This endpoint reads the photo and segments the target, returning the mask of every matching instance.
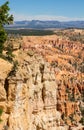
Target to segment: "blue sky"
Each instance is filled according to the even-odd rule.
[[[14,19],[17,20],[34,20],[32,19],[37,20],[35,19],[42,20],[57,20],[62,21],[79,20],[84,20],[84,0],[9,0],[10,4],[9,3],[10,10],[10,14],[11,12],[14,16]],[[5,0],[0,0],[0,5],[1,5],[5,2],[7,1]]]

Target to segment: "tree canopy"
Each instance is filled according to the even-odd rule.
[[[4,43],[7,38],[7,36],[6,32],[4,28],[4,25],[9,24],[13,22],[13,15],[10,15],[9,12],[10,9],[8,5],[9,5],[9,2],[8,1],[6,2],[2,5],[0,7],[0,54],[2,54],[4,47]]]

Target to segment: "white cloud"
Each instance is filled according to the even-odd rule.
[[[52,15],[54,16],[48,15],[36,15],[32,16],[34,15],[29,16],[29,15],[20,14],[12,13],[14,15],[14,19],[15,21],[26,20],[44,20],[42,21],[47,20],[51,20],[64,21],[71,21],[84,20],[84,18],[80,17],[81,18],[77,18],[75,17],[76,18],[72,18],[61,16],[56,16]]]

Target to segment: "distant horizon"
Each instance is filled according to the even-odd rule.
[[[15,22],[11,25],[6,26],[8,25],[5,26],[11,28],[13,27],[16,28],[18,27],[21,28],[84,28],[84,21],[68,21],[62,22],[55,20],[56,21],[50,20],[43,21],[41,20],[22,20],[18,21],[13,21]]]
[[[34,19],[28,20],[22,19],[24,20],[14,20],[14,22],[27,21],[45,21],[43,22],[47,21],[51,21],[64,22],[79,22],[83,21],[84,23],[84,20],[70,20],[66,21],[54,20],[46,20],[48,19],[44,20]]]
[[[14,20],[15,21],[31,21],[35,20],[44,21],[58,21],[63,22],[76,21],[84,21],[84,18],[72,18],[59,16],[30,16],[23,18],[16,18],[15,14],[14,17],[15,15]]]

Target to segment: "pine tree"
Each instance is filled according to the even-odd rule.
[[[0,54],[2,54],[4,47],[4,42],[5,42],[7,38],[7,34],[4,28],[4,25],[9,24],[13,22],[13,16],[11,15],[9,15],[9,11],[10,9],[8,5],[10,3],[8,1],[6,2],[1,6],[0,7]]]

